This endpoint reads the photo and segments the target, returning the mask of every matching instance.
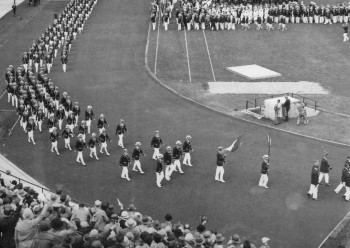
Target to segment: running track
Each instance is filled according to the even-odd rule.
[[[63,150],[63,140],[59,145],[61,156],[50,153],[48,134],[36,134],[37,146],[33,146],[26,141],[25,134],[17,126],[2,152],[7,153],[10,160],[52,189],[60,187],[72,197],[91,203],[96,199],[106,200],[116,205],[116,196],[126,205],[132,201],[141,212],[162,220],[166,213],[172,213],[174,219],[197,226],[200,213],[209,216],[208,228],[223,232],[226,237],[237,233],[259,245],[261,236],[271,237],[271,247],[316,247],[347,212],[348,205],[333,192],[333,188],[320,187],[319,201],[315,202],[306,198],[305,192],[309,189],[311,164],[314,159],[322,159],[322,145],[330,154],[329,161],[335,166],[330,176],[333,187],[338,181],[345,158],[348,154],[345,148],[326,144],[284,133],[271,130],[218,114],[178,98],[154,82],[144,69],[144,54],[148,28],[149,1],[100,0],[87,23],[83,34],[75,41],[69,58],[67,74],[63,74],[56,58],[51,77],[61,92],[68,91],[73,101],[78,100],[82,106],[92,104],[95,114],[104,113],[110,125],[108,132],[114,140],[109,145],[110,157],[100,156],[100,162],[93,161],[85,151],[86,167],[79,166],[75,161],[76,153]],[[192,134],[194,148],[192,168],[184,167],[185,175],[175,174],[171,183],[164,183],[161,189],[155,187],[155,166],[149,144],[156,128],[160,130],[166,145],[173,145],[176,140],[183,140],[186,134]],[[2,69],[10,62],[18,66],[18,58],[31,42],[51,21],[53,11],[62,8],[67,2],[49,1],[39,15],[34,16],[20,31],[8,37],[9,41],[0,48]],[[117,147],[114,132],[119,118],[123,118],[130,132],[125,139],[125,146],[131,150],[135,141],[141,141],[147,156],[142,162],[146,175],[131,173],[131,183],[120,178],[121,169],[117,165],[122,150]],[[232,140],[245,131],[244,146],[228,157],[225,173],[225,184],[214,181],[216,149],[219,145],[228,146]],[[261,157],[266,151],[266,136],[269,131],[272,137],[270,189],[266,190],[256,187],[260,174]],[[9,107],[3,98],[0,105]]]

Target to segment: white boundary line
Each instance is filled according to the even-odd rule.
[[[160,31],[160,22],[161,14],[161,10],[159,9],[158,27],[157,35],[156,48],[155,62],[154,71],[155,76],[157,73],[157,66],[158,50],[159,39]]]
[[[206,46],[209,59],[209,60],[211,67],[213,78],[214,81],[216,81],[215,75],[212,63],[210,54],[208,46],[206,37],[204,29],[203,31],[202,29],[204,37]]]
[[[0,97],[0,99],[4,96],[7,91],[6,89]]]
[[[185,41],[186,46],[187,62],[188,66],[189,80],[191,83],[191,72],[190,67],[189,56],[188,49],[187,38],[186,31],[186,27],[184,27]]]
[[[328,239],[331,235],[340,225],[348,216],[350,213],[349,211],[343,218],[336,226],[337,227],[334,227],[332,231],[329,233],[318,247],[319,248],[321,248],[323,245]]]
[[[21,117],[20,115],[17,120],[10,130],[10,131],[8,135],[9,136],[10,136],[14,128],[20,119]]]

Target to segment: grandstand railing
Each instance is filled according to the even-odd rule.
[[[0,171],[5,179],[5,177],[9,178],[9,177],[18,181],[18,183],[22,183],[24,187],[26,186],[30,186],[36,190],[40,190],[42,194],[49,193],[49,194],[54,193],[54,194],[56,193],[52,191],[45,187],[36,184],[21,178],[7,173],[7,172],[0,169]],[[78,204],[82,202],[78,200],[71,197],[70,196],[72,204]],[[93,207],[91,205],[84,202],[84,205],[89,207]],[[10,181],[12,181],[11,179]]]
[[[269,95],[267,96],[256,98],[246,100],[245,105],[245,109],[252,108],[256,108],[260,107],[260,110],[263,104],[263,100],[268,99],[284,96],[289,96],[301,100],[305,105],[314,107],[315,110],[319,107],[316,100],[303,96],[299,94],[293,93],[285,93],[283,94]]]

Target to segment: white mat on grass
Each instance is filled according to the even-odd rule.
[[[253,65],[236,66],[232,67],[226,67],[226,70],[252,80],[259,79],[263,79],[268,78],[277,77],[281,76],[281,74],[277,72],[271,70],[255,64],[251,64]]]
[[[328,91],[323,88],[319,83],[303,81],[298,82],[208,82],[209,92],[213,94],[281,94],[289,92],[300,94],[328,94]]]

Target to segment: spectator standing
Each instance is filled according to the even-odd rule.
[[[241,243],[241,240],[238,234],[235,234],[232,236],[231,237],[227,244],[227,248],[239,248]]]
[[[43,220],[39,222],[38,231],[34,236],[33,241],[31,248],[41,248],[52,247],[56,244],[58,244],[61,240],[54,236],[53,234],[47,232],[50,230],[50,224],[48,221],[44,220]]]
[[[78,219],[80,220],[80,223],[86,222],[89,223],[91,219],[91,215],[90,213],[85,207],[84,203],[80,203],[79,206],[79,208],[74,211],[71,217],[71,220]]]
[[[104,232],[104,227],[105,227],[109,220],[105,211],[101,209],[101,206],[102,202],[98,200],[96,200],[94,205],[95,213],[92,217],[92,222],[94,222],[94,229],[96,229],[102,232],[103,230]]]
[[[290,109],[290,98],[289,100],[288,96],[285,97],[285,103],[284,101],[283,107],[285,110],[285,120],[288,121],[288,113]]]
[[[3,216],[5,217],[0,220],[0,247],[13,248],[15,248],[15,242],[14,238],[15,234],[15,228],[18,221],[19,217],[22,207],[22,205],[17,205],[17,207],[15,211],[13,211],[12,207],[9,205],[5,205],[3,211]]]
[[[16,12],[17,8],[15,1],[12,7],[12,9],[14,16],[16,16]]]

